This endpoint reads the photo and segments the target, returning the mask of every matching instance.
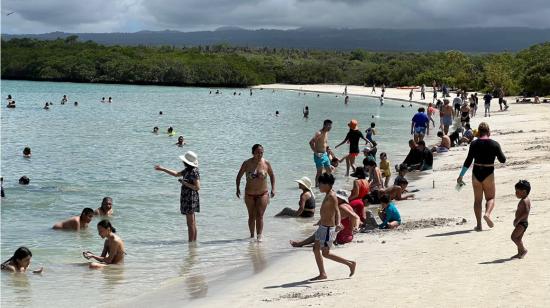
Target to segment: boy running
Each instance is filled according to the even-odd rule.
[[[356,262],[346,259],[330,253],[330,249],[332,246],[337,232],[343,229],[336,193],[332,189],[335,179],[332,174],[323,173],[319,178],[319,187],[320,191],[326,194],[320,209],[320,219],[318,223],[319,227],[315,233],[315,240],[313,250],[319,271],[319,275],[311,280],[312,281],[328,279],[324,268],[323,257],[348,266],[350,270],[349,277],[353,276],[356,268]]]

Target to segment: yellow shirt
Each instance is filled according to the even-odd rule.
[[[391,170],[390,165],[391,165],[389,161],[387,160],[380,162],[380,168],[383,173],[384,173],[383,176],[387,177],[391,176]]]

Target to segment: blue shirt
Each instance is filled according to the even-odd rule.
[[[394,221],[400,222],[398,223],[401,224],[401,218],[399,212],[397,208],[393,202],[390,202],[388,206],[385,210],[386,215],[384,220],[383,223],[379,225],[379,228],[383,229],[388,227],[388,223]]]
[[[415,127],[422,127],[426,128],[429,124],[429,120],[428,116],[424,113],[422,112],[418,112],[413,116],[412,121],[413,122]]]

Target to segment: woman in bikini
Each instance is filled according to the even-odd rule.
[[[84,258],[88,259],[93,259],[100,262],[100,263],[91,262],[88,266],[92,269],[99,269],[111,264],[122,264],[124,260],[125,252],[124,243],[120,237],[115,234],[116,230],[111,224],[108,220],[101,220],[97,225],[98,233],[101,238],[105,239],[104,247],[101,256],[95,256],[92,252],[88,251],[83,252]]]
[[[245,202],[248,212],[248,223],[251,239],[253,239],[256,231],[257,241],[262,242],[263,220],[263,216],[269,202],[269,197],[273,198],[275,195],[275,177],[271,166],[269,162],[263,158],[264,148],[259,144],[255,144],[252,148],[253,157],[243,162],[236,178],[236,195],[239,199],[241,195],[240,188],[240,182],[242,177],[246,172],[245,198]],[[267,179],[268,175],[271,183],[271,195],[268,194]]]
[[[491,214],[495,206],[495,193],[494,162],[496,157],[500,163],[505,163],[506,159],[500,147],[499,143],[489,138],[490,136],[490,130],[487,123],[481,122],[478,128],[479,138],[473,141],[470,145],[468,155],[464,163],[460,174],[456,181],[460,184],[463,184],[463,177],[473,161],[474,165],[472,172],[472,182],[474,193],[474,212],[476,217],[477,225],[475,231],[482,231],[481,219],[482,215],[482,208],[481,206],[484,195],[486,202],[484,218],[488,226],[491,228],[495,225],[491,219]]]

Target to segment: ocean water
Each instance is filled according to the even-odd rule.
[[[309,235],[318,216],[311,219],[283,219],[272,217],[284,207],[296,208],[300,192],[294,180],[304,176],[314,177],[315,169],[308,141],[328,117],[334,122],[329,138],[332,148],[345,137],[349,120],[356,118],[362,131],[374,120],[378,133],[379,152],[386,151],[392,164],[400,162],[408,149],[407,144],[412,108],[401,108],[401,103],[388,101],[380,108],[377,98],[351,97],[350,105],[344,106],[342,95],[309,93],[304,96],[292,91],[255,90],[251,97],[247,89],[221,89],[221,95],[208,94],[211,89],[196,88],[13,81],[2,81],[1,94],[4,100],[1,109],[1,168],[6,196],[1,203],[1,260],[7,260],[19,246],[28,246],[33,252],[31,268],[45,267],[43,275],[1,273],[1,306],[70,307],[95,306],[129,299],[176,282],[184,282],[185,287],[177,297],[188,299],[206,296],[215,291],[214,286],[232,273],[247,275],[261,272],[272,259],[291,251],[287,240],[302,238]],[[277,183],[277,193],[265,212],[264,243],[250,243],[248,239],[247,214],[244,202],[235,197],[235,178],[242,161],[250,157],[251,145],[261,143],[265,151],[264,157],[272,163]],[[97,234],[95,217],[88,229],[78,232],[55,231],[50,228],[54,223],[79,214],[84,207],[98,208],[104,196],[112,196],[115,215],[110,219],[125,243],[127,254],[124,265],[100,270],[89,270],[81,251],[90,250],[97,254],[101,253],[103,241]],[[199,155],[201,179],[201,212],[197,214],[198,244],[188,246],[185,218],[179,211],[180,186],[177,179],[152,169],[158,163],[176,170],[184,168],[178,157],[189,149]],[[336,187],[349,187],[352,179],[343,177],[345,166],[337,170]],[[5,99],[9,93],[16,99],[17,109],[6,109]],[[16,182],[24,174],[32,180],[30,186],[21,186]],[[178,135],[184,135],[187,145],[181,148],[174,145]],[[24,146],[32,147],[32,159],[27,159],[22,156]],[[302,119],[302,109],[307,104],[310,109],[310,119]],[[177,134],[171,138],[164,133],[168,126],[173,126]],[[100,103],[100,98],[113,96],[113,104]],[[42,109],[45,101],[55,102],[49,111]],[[59,105],[63,93],[69,96],[67,105]],[[345,145],[336,151],[340,156],[348,152]],[[161,132],[158,136],[150,132],[157,125]],[[318,204],[322,197],[316,190]],[[273,116],[277,109],[280,117]]]

